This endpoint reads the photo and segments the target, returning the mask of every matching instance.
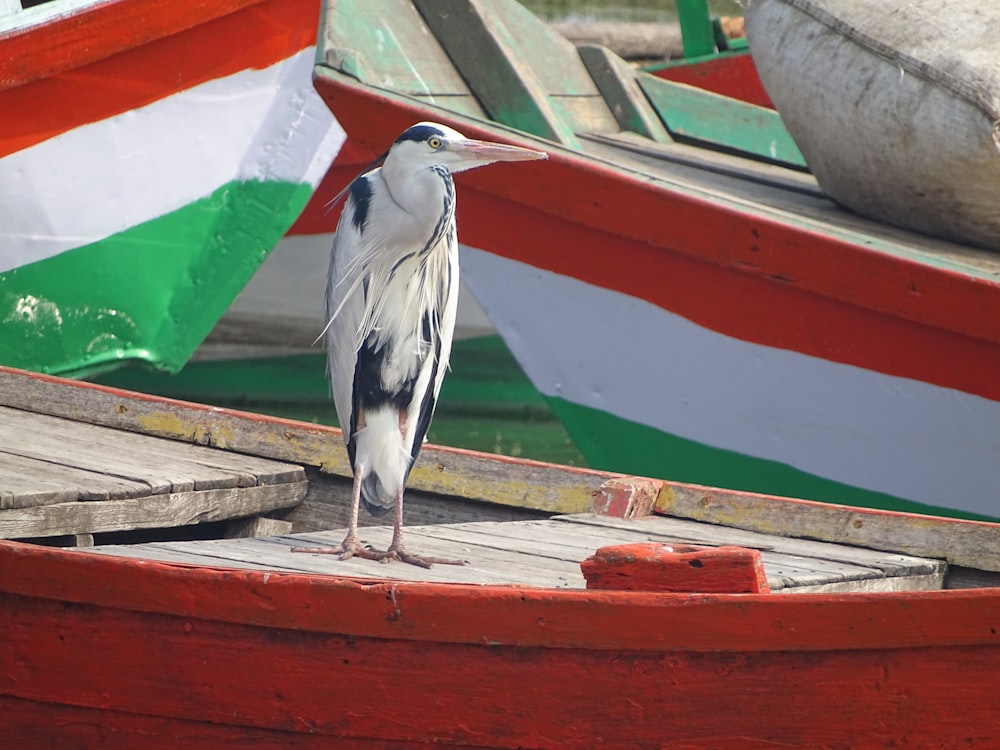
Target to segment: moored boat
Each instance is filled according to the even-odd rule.
[[[94,374],[132,360],[173,372],[181,367],[302,210],[343,141],[343,134],[310,85],[319,10],[318,0],[290,3],[273,0],[235,0],[211,4],[187,0],[155,7],[136,0],[87,1],[55,0],[21,10],[19,2],[0,17],[0,105],[5,113],[0,124],[0,189],[5,195],[7,221],[0,232],[0,356],[5,364],[65,374]]]
[[[644,70],[661,78],[690,85],[760,106],[773,108],[773,104],[758,74],[744,34],[742,17],[712,18],[707,0],[680,0],[676,3],[682,35],[682,57],[644,66]]]
[[[324,45],[315,84],[352,140],[375,156],[400,130],[417,120],[439,120],[471,135],[549,150],[553,157],[544,165],[463,177],[459,217],[465,279],[534,384],[547,398],[592,466],[805,498],[938,513],[995,516],[1000,395],[994,374],[1000,366],[1000,285],[996,284],[997,256],[971,245],[941,240],[865,219],[840,208],[819,189],[775,112],[729,101],[710,117],[692,118],[692,109],[673,107],[675,86],[632,71],[598,48],[573,49],[514,3],[459,4],[444,15],[426,2],[363,5],[340,1],[326,7]],[[394,41],[376,57],[371,50],[383,37]]]
[[[357,747],[679,747],[692,748],[990,746],[1000,741],[997,702],[983,687],[1000,666],[1000,545],[997,525],[813,503],[501,458],[428,446],[413,473],[414,542],[463,552],[470,564],[422,569],[290,552],[331,534],[310,532],[343,512],[349,479],[340,438],[334,429],[187,404],[0,367],[0,406],[7,430],[0,434],[0,531],[30,528],[51,540],[54,522],[89,546],[71,550],[18,541],[0,541],[0,731],[17,746],[212,747],[234,742],[264,748]],[[212,539],[196,531],[184,541],[103,540],[101,533],[152,534],[166,519],[190,529],[243,513],[269,537]],[[78,471],[100,457],[115,474]],[[381,545],[388,529],[367,526],[365,538]],[[32,454],[49,452],[47,472],[32,464]],[[86,435],[96,441],[89,451],[72,449]],[[90,496],[66,497],[72,486],[89,488]],[[99,498],[100,485],[121,494]],[[434,508],[449,522],[433,524]]]

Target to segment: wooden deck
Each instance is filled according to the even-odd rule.
[[[776,500],[721,491],[485,456],[428,446],[414,470],[406,506],[408,547],[416,553],[468,560],[466,567],[438,565],[427,571],[406,565],[292,552],[292,547],[329,546],[343,539],[351,481],[341,459],[342,445],[335,430],[79,385],[63,385],[47,377],[0,374],[0,538],[77,545],[89,553],[135,557],[190,564],[374,578],[583,588],[580,563],[602,547],[640,542],[713,546],[730,545],[759,550],[769,585],[775,592],[928,590],[956,586],[995,585],[996,574],[969,578],[963,570],[995,570],[992,529],[976,524],[950,523]],[[380,549],[389,545],[389,527],[363,526],[362,539]],[[363,525],[382,522],[362,514]],[[578,512],[592,505],[600,514]]]
[[[80,545],[91,545],[93,533],[186,526],[209,521],[252,519],[266,513],[299,505],[309,488],[302,466],[103,427],[0,405],[0,515],[0,538],[49,538],[67,536]],[[230,534],[253,533],[239,523],[230,527]],[[291,529],[291,523],[278,527],[266,523],[272,530]]]
[[[342,561],[334,556],[291,552],[292,548],[337,544],[343,537],[344,530],[253,539],[232,539],[101,546],[88,551],[191,564],[340,575],[353,577],[489,584],[519,584],[555,588],[585,588],[579,563],[603,546],[647,541],[715,546],[726,544],[758,549],[761,553],[770,587],[775,592],[928,590],[942,588],[946,566],[944,562],[841,545],[786,538],[660,516],[629,520],[586,514],[572,514],[543,520],[426,525],[406,528],[408,548],[419,553],[467,560],[467,566],[434,565],[429,571],[397,563],[383,564],[361,559]],[[391,527],[379,526],[362,528],[363,541],[383,549],[390,543]]]

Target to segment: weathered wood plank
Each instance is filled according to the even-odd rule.
[[[638,83],[658,112],[673,137],[740,152],[750,157],[775,162],[794,169],[807,170],[805,160],[780,118],[774,110],[721,95],[687,84],[671,81],[647,74],[637,76]]]
[[[732,545],[760,549],[771,588],[776,591],[791,587],[824,585],[833,582],[870,581],[923,574],[936,575],[939,589],[945,566],[939,562],[914,559],[907,565],[894,561],[885,567],[832,560],[824,556],[824,549],[833,546],[818,544],[818,549],[806,554],[789,554],[776,551],[760,542],[760,535],[729,536],[724,539],[713,539],[711,532],[714,527],[707,527],[703,533],[686,534],[684,538],[679,538],[668,529],[658,529],[650,522],[607,519],[608,523],[588,523],[588,515],[576,519],[572,517],[557,517],[549,521],[524,522],[516,524],[460,524],[421,529],[424,534],[467,544],[473,549],[494,548],[578,563],[603,546],[652,541],[666,543],[692,543],[710,546]],[[751,540],[756,544],[741,544],[741,540]],[[563,525],[559,521],[573,521]]]
[[[326,472],[343,477],[352,475],[339,429],[121,391],[85,383],[69,383],[60,379],[0,366],[0,404],[90,423],[299,464],[323,467]],[[610,473],[485,455],[458,449],[426,445],[410,476],[408,488],[437,494],[549,512],[570,513],[589,510],[595,492]]]
[[[636,168],[660,179],[668,178],[671,183],[730,200],[746,201],[757,207],[770,206],[774,209],[821,205],[823,210],[811,209],[810,214],[819,215],[840,211],[822,192],[812,175],[792,171],[765,162],[748,160],[732,154],[695,147],[681,142],[655,143],[630,132],[615,134],[581,133],[586,153],[611,160],[630,168]],[[774,189],[769,192],[760,187]]]
[[[770,216],[782,221],[821,227],[823,233],[843,237],[849,241],[870,243],[872,239],[893,245],[905,254],[927,253],[938,257],[958,270],[966,269],[970,272],[1000,274],[1000,254],[969,246],[963,246],[865,219],[840,207],[822,193],[812,176],[720,152],[714,152],[680,143],[667,145],[653,143],[631,133],[625,132],[617,134],[592,134],[580,135],[586,153],[640,172],[645,176],[700,193],[709,197],[740,206],[757,215]]]
[[[534,586],[584,588],[585,582],[579,564],[601,547],[650,541],[667,542],[673,539],[648,529],[676,525],[705,527],[709,534],[716,528],[703,524],[654,519],[650,522],[592,517],[596,522],[585,516],[578,519],[563,517],[544,521],[496,522],[418,526],[406,528],[408,548],[419,553],[468,560],[465,566],[435,566],[427,571],[399,565],[381,565],[362,559],[342,561],[335,556],[290,551],[294,547],[335,546],[344,536],[345,530],[255,539],[209,540],[138,545],[121,550],[123,554],[141,556],[144,548],[156,559],[165,559],[161,553],[193,555],[182,559],[210,565],[263,566],[270,569],[377,578],[493,584],[521,584]],[[758,543],[769,585],[775,592],[790,593],[810,591],[887,591],[940,589],[944,564],[912,558],[906,565],[895,556],[888,566],[891,571],[825,559],[838,546],[817,542],[812,556],[784,554]],[[391,540],[391,526],[361,528],[362,542],[384,550]],[[96,551],[113,555],[119,547],[108,547]],[[742,532],[758,541],[764,535]],[[850,548],[838,556],[850,558],[853,552]],[[879,552],[868,556],[887,558]]]
[[[335,480],[351,476],[339,430],[313,425],[141,395],[0,367],[0,404],[130,430],[313,466],[321,466]],[[802,502],[666,482],[658,500],[658,508],[672,516],[789,536],[804,535],[816,539],[929,558],[939,558],[964,567],[1000,571],[1000,549],[995,528],[988,524],[892,514]],[[578,513],[590,509],[594,494],[611,473],[522,461],[427,445],[411,476],[411,490],[548,512]]]
[[[932,573],[944,567],[943,561],[814,540],[777,536],[759,532],[661,516],[653,516],[633,521],[591,514],[555,516],[553,520],[570,523],[613,528],[646,535],[650,541],[681,542],[704,545],[732,545],[785,554],[791,557],[812,558],[828,563],[836,563],[882,571],[887,575],[899,575],[908,572]]]
[[[149,484],[104,473],[66,466],[48,461],[0,452],[0,509],[28,507],[78,500],[94,501],[144,496],[152,492]]]
[[[122,439],[134,437],[140,443],[149,439],[141,436],[122,435],[117,441],[115,432],[90,425],[0,406],[0,415],[5,427],[0,437],[0,450],[7,454],[94,473],[120,477],[134,484],[136,494],[151,494],[194,489],[194,480],[186,474],[165,472],[154,466],[148,466],[132,453],[124,454]]]
[[[945,588],[942,575],[932,574],[930,575],[914,575],[866,579],[852,579],[839,582],[834,581],[811,585],[810,584],[790,586],[775,592],[785,594],[810,593],[860,593],[883,592],[924,591],[935,591]]]
[[[395,0],[391,3],[372,3],[368,0],[326,0],[319,32],[323,35],[324,61],[328,66],[376,86],[388,87],[405,94],[434,102],[451,103],[449,97],[469,94],[468,87],[443,50],[431,37],[413,3],[408,0]],[[467,96],[460,110],[477,118],[486,115],[473,97]],[[343,42],[333,40],[350,40],[349,48],[342,48]],[[377,60],[371,57],[371,50],[377,50]]]
[[[248,516],[293,506],[303,498],[307,490],[307,481],[241,488],[230,488],[163,494],[142,498],[90,503],[75,502],[3,511],[0,515],[0,538],[14,539],[151,528],[167,528]]]
[[[581,59],[595,82],[622,130],[628,130],[662,143],[670,143],[672,139],[656,113],[650,106],[642,90],[636,81],[634,69],[605,47],[597,45],[584,45],[577,48]]]
[[[23,508],[64,502],[117,500],[165,493],[297,481],[305,478],[301,467],[143,435],[138,435],[56,417],[0,406],[0,418],[5,426],[0,436],[0,509]]]
[[[442,45],[483,108],[491,119],[574,148],[579,146],[572,129],[553,108],[546,92],[529,66],[522,63],[513,49],[495,28],[491,18],[472,2],[451,2],[445,6],[433,1],[416,0],[415,4],[427,25]]]
[[[193,565],[240,568],[260,570],[278,570],[297,571],[295,567],[281,567],[271,563],[261,562],[240,561],[211,554],[211,550],[204,550],[189,543],[185,546],[177,547],[169,543],[156,542],[137,545],[102,545],[85,550],[86,552],[106,555]]]
[[[600,45],[607,48],[620,58],[647,61],[657,59],[666,60],[683,57],[683,38],[679,23],[662,21],[652,22],[591,20],[586,18],[571,18],[550,24],[555,30],[579,47]]]
[[[438,536],[439,525],[406,528],[407,547],[416,553],[466,560],[465,566],[434,565],[429,571],[402,569],[393,564],[372,566],[372,562],[358,559],[340,562],[335,556],[315,555],[330,560],[323,572],[332,574],[384,578],[404,578],[410,580],[445,581],[484,584],[502,584],[520,583],[534,586],[583,588],[583,580],[578,561],[539,557],[529,552],[470,544],[462,540]],[[297,546],[335,545],[343,538],[345,529],[323,533],[283,537],[281,541]],[[377,548],[385,549],[391,541],[391,527],[366,527],[361,531],[362,541]],[[314,556],[307,553],[290,553],[296,556]]]
[[[223,535],[227,538],[252,538],[292,533],[292,522],[276,519],[257,516],[249,518],[239,519],[229,522]]]
[[[453,557],[471,557],[465,566],[436,565],[426,570],[398,564],[381,564],[358,558],[343,561],[332,555],[290,552],[292,547],[333,546],[342,539],[345,530],[282,537],[230,540],[206,540],[195,542],[162,542],[139,545],[109,545],[92,549],[96,553],[216,566],[239,567],[379,579],[399,579],[438,582],[457,582],[500,585],[515,582],[537,586],[583,588],[583,579],[577,562],[540,561],[529,555],[505,554],[495,550],[476,550],[473,558],[463,546],[423,536],[420,526],[407,536],[410,547],[422,553]],[[391,540],[390,527],[370,527],[362,531],[363,542],[384,550]]]
[[[657,511],[672,516],[786,537],[795,536],[841,544],[944,560],[951,564],[988,571],[1000,572],[1000,536],[994,524],[905,514],[779,498],[727,490],[664,482],[657,503]]]
[[[179,443],[152,436],[130,434],[68,419],[0,406],[0,418],[6,427],[0,438],[0,451],[129,478],[148,483],[154,492],[177,491],[243,486],[301,479],[302,473],[299,467],[261,458],[228,453],[208,447]]]
[[[407,526],[448,523],[457,523],[481,520],[498,521],[527,520],[547,517],[552,514],[530,508],[523,508],[513,505],[502,505],[469,500],[456,496],[444,496],[415,489],[407,488],[404,506],[404,521]],[[345,528],[349,522],[352,482],[350,478],[328,473],[314,467],[306,467],[306,476],[309,482],[309,491],[302,503],[281,514],[281,519],[293,522],[293,532],[300,533]],[[382,525],[386,519],[373,517],[362,510],[358,522],[363,526]]]

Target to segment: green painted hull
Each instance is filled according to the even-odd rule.
[[[814,499],[818,501],[889,510],[981,520],[996,520],[992,517],[964,512],[950,508],[940,508],[822,478],[779,462],[760,459],[675,436],[661,430],[620,418],[605,412],[553,397],[548,399],[553,411],[574,437],[578,447],[592,468],[767,494]]]
[[[305,206],[313,191],[308,184],[248,181],[228,183],[201,200],[97,242],[0,274],[0,309],[9,311],[0,328],[0,351],[7,366],[64,375],[83,376],[115,368],[127,360],[137,360],[171,372],[181,368]]]

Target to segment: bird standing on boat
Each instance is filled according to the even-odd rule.
[[[343,543],[331,548],[298,548],[306,552],[321,552],[386,561],[398,560],[428,568],[431,563],[463,564],[458,560],[414,556],[404,548],[402,530],[404,485],[426,435],[449,361],[457,309],[459,273],[453,173],[501,161],[522,161],[548,158],[544,152],[471,139],[441,124],[423,122],[406,129],[376,163],[344,189],[348,196],[334,238],[326,291],[328,370],[336,408],[354,475],[351,521]],[[386,551],[369,549],[360,542],[357,530],[360,502],[373,516],[394,510],[392,541]]]

